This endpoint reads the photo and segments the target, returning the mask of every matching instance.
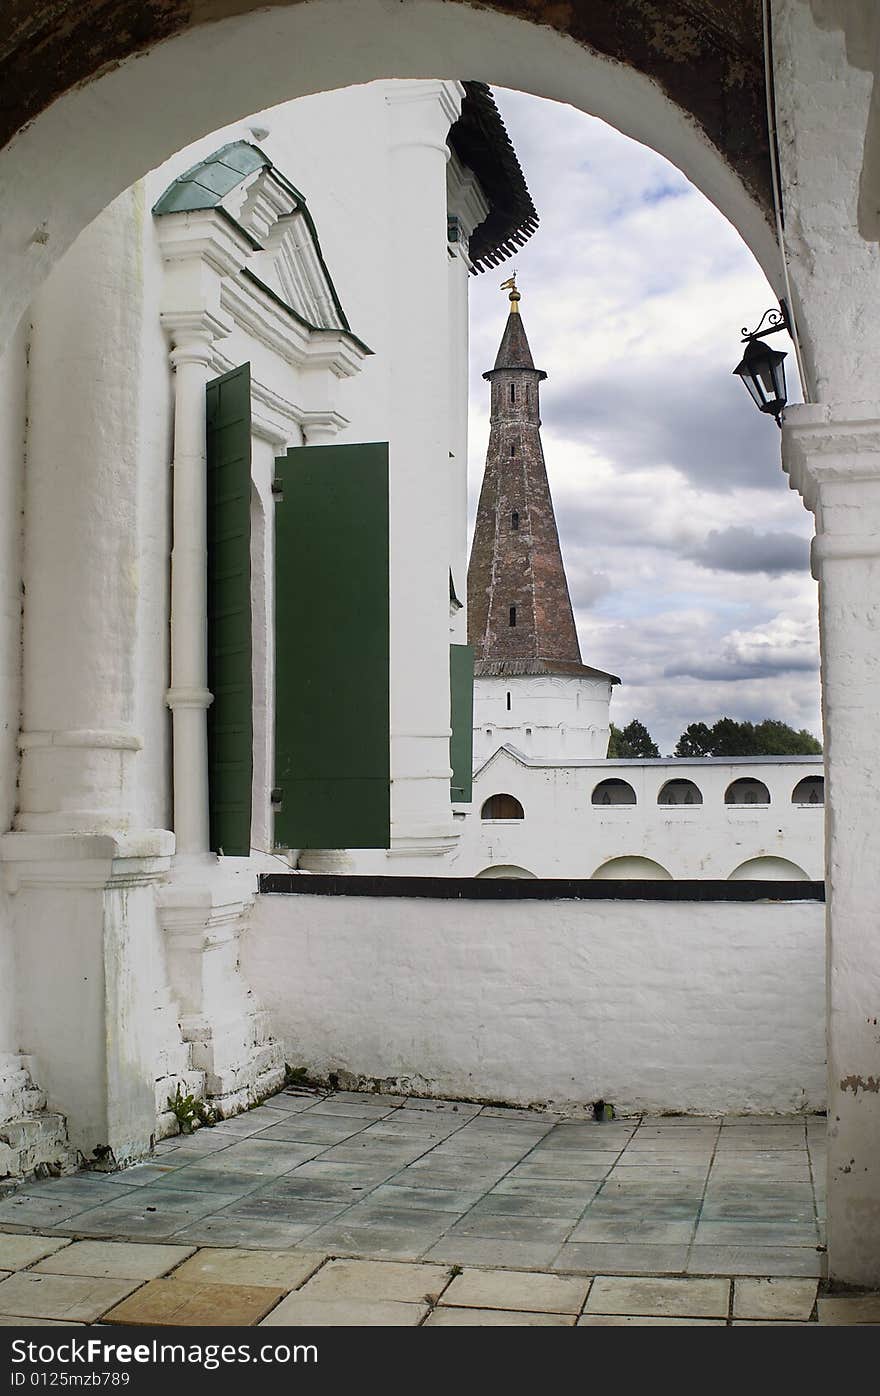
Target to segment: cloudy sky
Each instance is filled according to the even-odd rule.
[[[667,754],[688,722],[771,717],[820,733],[816,586],[809,574],[808,549],[812,520],[780,469],[778,428],[758,412],[731,371],[739,356],[739,327],[753,327],[775,299],[753,258],[728,222],[671,164],[602,123],[565,106],[498,89],[495,94],[541,219],[539,229],[515,260],[471,280],[471,508],[476,506],[488,435],[488,388],[480,373],[492,365],[508,308],[500,283],[515,264],[523,297],[521,308],[536,364],[550,375],[542,387],[543,442],[584,661],[622,676],[611,706],[617,725],[640,717]],[[799,397],[791,354],[788,395]]]

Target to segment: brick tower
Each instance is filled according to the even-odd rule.
[[[483,375],[491,389],[490,434],[468,573],[469,640],[475,656],[475,756],[478,760],[507,741],[540,756],[604,757],[607,750],[611,685],[619,680],[582,662],[543,453],[540,431],[539,384],[547,375],[535,367],[520,311],[521,296],[512,277],[508,282],[510,309],[494,367]]]

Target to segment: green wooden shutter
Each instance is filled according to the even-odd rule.
[[[282,488],[276,506],[275,559],[276,750],[275,845],[297,848],[386,848],[390,846],[389,582],[388,448],[386,443],[292,448],[275,464]]]
[[[450,682],[451,716],[450,761],[452,769],[451,798],[453,802],[468,802],[472,801],[474,664],[473,647],[466,645],[450,645]]]
[[[250,536],[251,441],[250,364],[246,364],[208,383],[206,391],[207,439],[207,560],[208,684],[214,700],[208,710],[210,838],[212,850],[229,855],[247,856],[250,851],[253,759]]]

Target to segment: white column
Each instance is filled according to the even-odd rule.
[[[91,832],[130,828],[133,822],[133,764],[143,742],[134,728],[138,590],[137,468],[143,355],[140,350],[143,304],[137,270],[142,253],[136,191],[128,191],[88,228],[56,269],[32,308],[27,457],[25,476],[23,714],[20,741],[22,760],[17,828],[33,832]]]
[[[826,779],[827,1026],[828,1040],[828,1255],[830,1276],[838,1281],[863,1285],[880,1285],[880,936],[877,930],[880,884],[880,641],[880,406],[869,415],[860,407],[796,406],[786,410],[783,437],[784,465],[808,508],[815,513],[817,533],[813,545],[813,573],[818,582]]]
[[[431,855],[446,852],[455,838],[450,799],[448,521],[450,508],[449,409],[449,297],[447,264],[446,141],[449,127],[459,114],[463,89],[455,82],[404,82],[389,84],[387,98],[391,145],[388,221],[391,264],[389,283],[394,289],[391,313],[390,576],[392,855]]]
[[[207,710],[213,698],[207,687],[207,508],[206,385],[212,377],[211,349],[214,338],[226,332],[225,325],[207,312],[189,314],[165,312],[162,319],[172,338],[171,360],[174,373],[173,539],[171,567],[171,683],[166,697],[173,716],[174,825],[178,855],[201,855],[209,852]]]

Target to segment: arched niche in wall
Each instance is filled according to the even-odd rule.
[[[608,778],[598,783],[592,792],[591,803],[595,806],[634,806],[637,802],[635,791],[629,783],[619,778]]]
[[[734,780],[727,788],[724,799],[726,805],[769,805],[771,802],[769,790],[763,782],[754,778],[745,777]]]
[[[683,778],[674,778],[667,781],[660,790],[657,801],[658,805],[703,805],[703,799],[701,791],[693,781]]]
[[[751,880],[810,881],[809,874],[798,865],[786,859],[774,856],[762,856],[746,860],[731,872],[728,879],[732,881],[747,881]]]
[[[481,820],[524,820],[524,809],[517,798],[507,793],[498,793],[488,798],[484,803],[481,810]]]
[[[536,875],[530,871],[517,865],[492,865],[478,872],[475,876],[480,879],[535,879]]]
[[[660,864],[651,859],[637,855],[627,855],[611,859],[599,866],[592,875],[592,880],[672,880],[672,874]]]
[[[793,804],[801,805],[824,806],[824,777],[820,775],[805,777],[798,782],[792,793],[791,800]]]

